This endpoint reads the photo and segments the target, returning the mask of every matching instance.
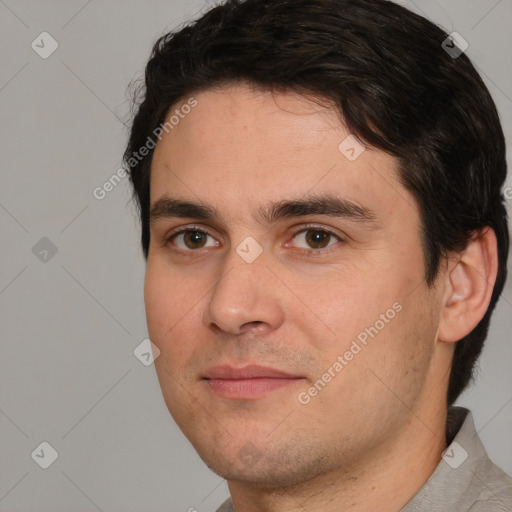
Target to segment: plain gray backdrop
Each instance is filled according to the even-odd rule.
[[[207,469],[174,423],[165,406],[153,366],[144,366],[133,352],[147,336],[143,299],[144,262],[139,244],[139,228],[127,177],[100,201],[92,193],[119,169],[127,136],[128,102],[125,88],[132,79],[142,76],[154,39],[207,9],[205,1],[165,0],[135,1],[65,0],[0,0],[0,42],[2,49],[0,83],[0,135],[2,186],[0,190],[1,261],[0,278],[1,336],[0,383],[0,511],[4,512],[57,512],[64,511],[143,512],[213,511],[228,495],[227,482]],[[399,2],[443,26],[448,32],[457,31],[469,42],[468,55],[472,58],[497,103],[509,144],[512,130],[511,0],[417,0]],[[512,286],[508,283],[496,310],[474,385],[457,402],[473,410],[476,426],[493,461],[512,475],[512,343]],[[40,467],[53,459],[46,441],[59,455],[47,469]]]

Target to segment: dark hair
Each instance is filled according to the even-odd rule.
[[[420,215],[427,284],[432,287],[442,258],[452,251],[461,252],[473,237],[489,226],[495,231],[498,242],[498,275],[488,310],[474,330],[457,343],[450,377],[447,401],[450,406],[472,379],[473,370],[486,338],[491,315],[505,282],[509,240],[506,209],[501,189],[506,177],[505,142],[496,107],[485,85],[466,55],[449,54],[443,44],[448,35],[433,23],[388,0],[227,0],[185,27],[165,35],[155,43],[145,74],[145,87],[136,92],[137,109],[124,157],[133,187],[142,227],[142,249],[147,260],[149,245],[149,226],[151,151],[143,158],[133,158],[164,121],[169,108],[193,93],[232,83],[245,82],[270,91],[292,91],[325,99],[333,103],[350,131],[367,144],[383,150],[396,157],[399,164],[398,178],[417,200]]]

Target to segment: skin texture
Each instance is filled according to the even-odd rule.
[[[151,205],[164,196],[207,204],[218,210],[220,217],[212,220],[189,218],[158,218],[152,225],[145,285],[145,301],[149,335],[162,354],[154,361],[165,401],[172,416],[208,466],[227,480],[236,511],[399,510],[421,488],[437,465],[445,448],[446,391],[455,342],[472,330],[487,309],[496,273],[496,239],[488,229],[461,254],[444,259],[434,287],[426,286],[418,210],[415,200],[396,179],[396,160],[378,149],[367,148],[355,161],[349,161],[337,147],[350,134],[334,111],[296,94],[261,92],[241,84],[196,93],[197,106],[158,143],[152,160]],[[215,393],[203,378],[207,369],[222,363],[239,368],[249,364],[267,365],[303,379],[254,399],[229,399]],[[271,203],[329,193],[374,211],[374,223],[324,215],[280,219],[269,225],[259,217],[259,209]],[[401,309],[350,359],[306,405],[298,400],[299,393],[307,392],[350,347],[357,336],[398,303]],[[255,239],[264,252],[249,264],[235,250],[248,237]],[[167,237],[184,228],[207,232],[195,245],[182,234],[165,243]],[[334,234],[321,245],[308,244],[308,236],[326,230]]]

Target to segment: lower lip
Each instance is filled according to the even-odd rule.
[[[207,379],[206,381],[212,390],[223,397],[234,399],[250,399],[259,398],[264,396],[271,392],[301,381],[301,378],[278,378],[263,377],[259,378],[237,379]]]

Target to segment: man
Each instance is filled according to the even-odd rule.
[[[149,336],[162,355],[154,363],[169,412],[209,468],[227,480],[231,496],[217,511],[501,511],[512,510],[512,479],[489,460],[475,430],[470,411],[452,405],[469,382],[488,329],[490,317],[505,283],[508,246],[507,217],[501,190],[506,174],[505,143],[494,103],[471,63],[450,37],[428,21],[386,0],[227,0],[194,23],[157,41],[146,69],[146,87],[133,124],[125,156],[141,217],[143,252],[147,259],[145,299]]]

